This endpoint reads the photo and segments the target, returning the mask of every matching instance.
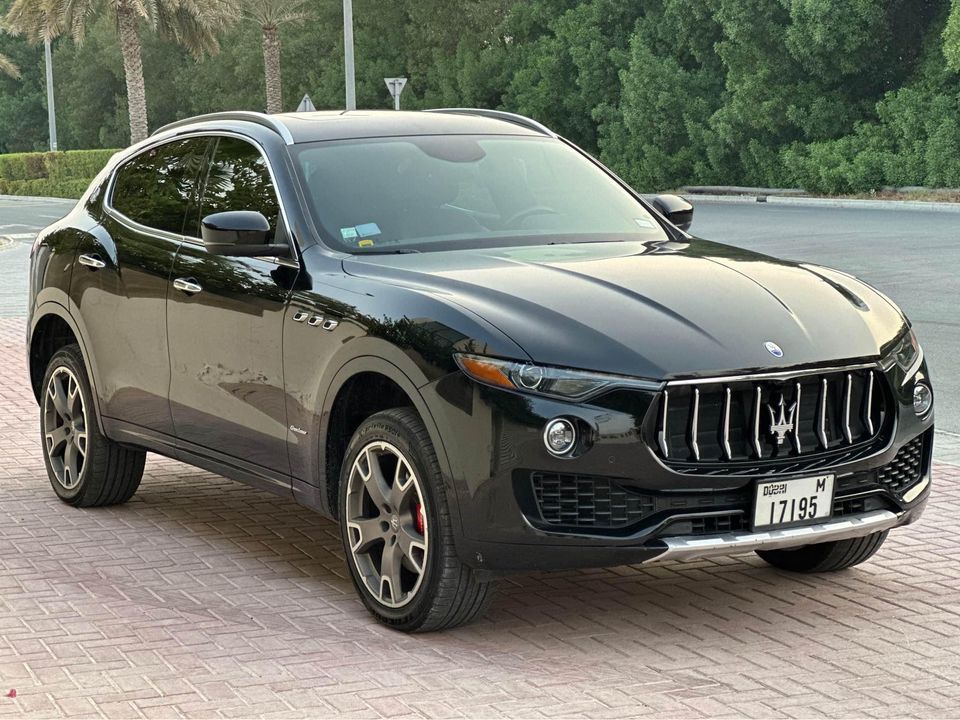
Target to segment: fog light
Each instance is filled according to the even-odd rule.
[[[914,386],[913,404],[916,415],[921,416],[925,415],[931,408],[933,400],[932,392],[929,386],[923,382],[919,382]]]
[[[573,424],[569,421],[563,418],[559,418],[549,421],[545,428],[543,437],[547,449],[551,454],[559,456],[568,454],[573,448],[576,442],[576,430]]]

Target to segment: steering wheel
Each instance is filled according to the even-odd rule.
[[[536,215],[549,214],[556,215],[560,213],[549,207],[541,205],[536,205],[520,210],[507,219],[503,224],[503,228],[513,228],[515,224],[527,218]]]

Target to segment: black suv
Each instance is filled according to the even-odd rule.
[[[294,499],[339,522],[349,571],[365,605],[383,623],[413,632],[454,626],[483,611],[497,575],[512,571],[610,565],[753,551],[777,567],[802,572],[837,570],[863,562],[880,547],[889,529],[917,520],[928,497],[933,432],[932,393],[923,354],[906,318],[888,298],[849,275],[822,267],[786,262],[689,236],[693,207],[674,195],[646,201],[591,157],[531,119],[495,111],[450,109],[430,112],[222,113],[175,123],[113,158],[68,216],[41,232],[32,251],[28,354],[49,478],[61,500],[78,507],[123,503],[138,487],[148,449]]]

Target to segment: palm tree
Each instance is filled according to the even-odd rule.
[[[18,80],[20,77],[20,71],[16,64],[8,57],[0,52],[0,74],[8,76]],[[1,17],[0,20],[0,32],[3,32],[4,26]]]
[[[262,45],[264,61],[266,92],[266,109],[268,113],[282,112],[282,88],[280,58],[281,42],[278,29],[283,25],[300,23],[309,16],[303,9],[307,0],[245,0],[243,8],[246,17],[259,24],[262,34]]]
[[[5,74],[16,79],[20,77],[20,72],[18,68],[7,56],[0,54],[0,73]]]
[[[68,28],[76,43],[82,42],[87,24],[103,13],[109,13],[115,21],[123,62],[126,82],[131,143],[145,139],[148,134],[147,116],[142,61],[142,30],[144,26],[174,40],[186,48],[198,59],[205,53],[214,53],[219,49],[215,34],[231,16],[232,6],[229,0],[15,0],[6,17],[6,24],[14,31],[35,42],[55,37]]]

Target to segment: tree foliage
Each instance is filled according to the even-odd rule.
[[[699,183],[801,186],[825,192],[855,192],[887,185],[960,185],[960,0],[467,0],[354,0],[358,104],[362,107],[391,107],[383,77],[401,75],[411,78],[402,98],[404,109],[443,106],[473,106],[499,108],[533,116],[604,160],[639,189],[654,190]],[[181,46],[154,33],[143,33],[143,73],[151,128],[181,117],[222,109],[265,109],[263,28],[271,22],[240,22],[218,32],[221,52],[198,63]],[[54,55],[61,147],[115,147],[129,142],[124,70],[113,21],[106,15],[88,25],[83,46],[58,39]],[[309,17],[302,23],[275,22],[280,58],[273,98],[283,95],[283,110],[292,110],[306,92],[320,109],[344,106],[341,0],[246,0]],[[22,70],[19,82],[0,75],[0,152],[45,147],[42,53],[18,39],[0,35],[0,50]]]
[[[243,0],[241,8],[245,17],[258,25],[261,29],[264,64],[264,74],[266,89],[266,110],[270,113],[282,112],[282,72],[280,62],[281,44],[279,30],[281,26],[300,24],[309,17],[305,8],[306,0]]]
[[[205,53],[215,53],[219,48],[216,35],[230,19],[231,4],[226,0],[14,0],[2,20],[11,32],[22,35],[31,42],[51,41],[63,33],[69,33],[77,45],[82,43],[88,28],[97,18],[108,17],[115,28],[123,62],[131,137],[133,143],[145,138],[148,131],[143,69],[143,32],[147,29],[185,48],[199,60]]]
[[[0,54],[0,74],[6,75],[15,79],[19,79],[20,75],[19,69],[13,61],[5,55]]]

